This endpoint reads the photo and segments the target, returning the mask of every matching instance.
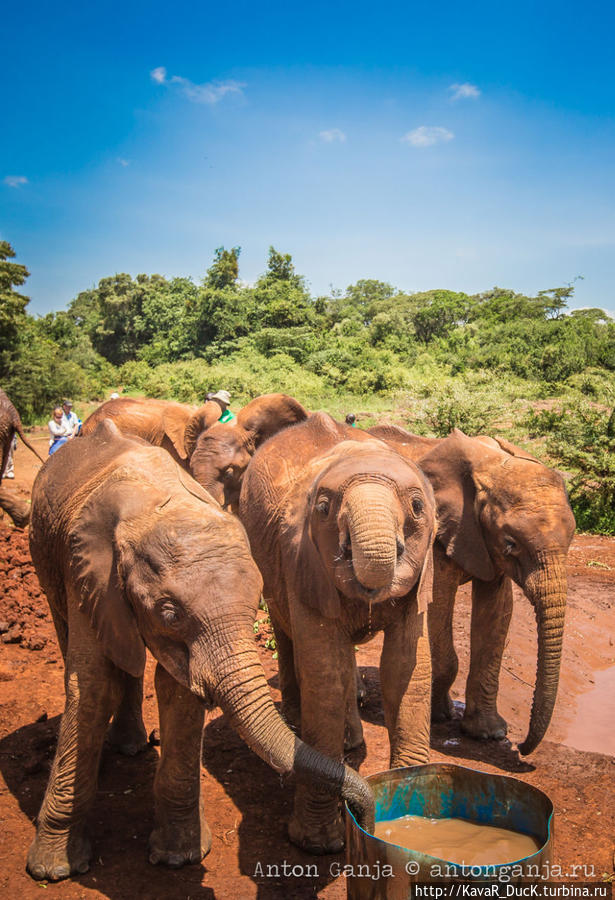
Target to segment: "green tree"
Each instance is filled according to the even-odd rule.
[[[231,287],[236,284],[239,273],[238,259],[241,252],[241,247],[234,247],[227,251],[224,247],[220,247],[215,250],[214,260],[207,272],[204,282],[205,286],[214,289],[223,289],[227,287]]]
[[[436,290],[414,295],[414,300],[419,306],[413,317],[413,322],[417,339],[426,344],[437,337],[443,337],[456,326],[465,324],[468,320],[470,302],[466,294],[443,290]]]
[[[287,282],[296,286],[302,286],[303,279],[296,274],[291,254],[283,254],[275,250],[274,246],[270,246],[268,254],[267,270],[262,279],[269,281],[278,281]]]
[[[27,318],[26,307],[29,302],[29,298],[15,291],[14,287],[23,285],[30,274],[24,265],[10,261],[17,255],[8,241],[0,241],[0,378],[6,379],[17,350],[20,334]]]

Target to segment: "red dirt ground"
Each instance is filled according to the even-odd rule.
[[[292,788],[250,752],[218,711],[210,715],[204,732],[202,782],[213,840],[211,852],[200,864],[173,871],[147,863],[147,838],[152,825],[152,783],[158,752],[155,746],[132,760],[105,750],[90,828],[95,854],[88,874],[57,884],[36,883],[25,873],[25,860],[54,752],[63,699],[63,665],[48,611],[29,558],[27,532],[12,528],[5,517],[0,528],[0,897],[28,899],[45,895],[70,900],[76,898],[218,900],[319,897],[340,900],[346,896],[345,879],[332,877],[330,865],[343,863],[343,856],[309,857],[288,843],[285,826],[291,811]],[[569,601],[559,697],[551,728],[539,749],[527,759],[520,758],[515,744],[525,736],[535,669],[535,627],[529,603],[518,594],[501,677],[500,710],[508,721],[511,741],[476,743],[462,736],[457,721],[432,729],[432,760],[454,762],[488,771],[510,773],[547,791],[556,806],[554,862],[564,868],[563,880],[572,880],[572,865],[588,867],[580,880],[598,880],[613,872],[615,754],[614,663],[615,539],[578,535],[569,556]],[[367,774],[387,768],[388,752],[378,685],[379,640],[375,640],[359,651],[358,660],[369,694],[362,710],[367,748],[360,772]],[[469,594],[464,588],[458,603],[456,634],[461,666],[453,695],[462,699],[467,665],[469,622]],[[40,463],[22,446],[16,456],[16,478],[10,489],[26,497]],[[317,864],[319,877],[262,877],[257,869],[286,862],[290,866]],[[144,713],[148,731],[157,727],[152,660],[148,661]],[[276,663],[264,646],[266,627],[256,636],[274,697],[278,701]],[[46,442],[42,432],[34,436],[36,445],[43,451]],[[578,751],[567,744],[586,746],[597,752]]]

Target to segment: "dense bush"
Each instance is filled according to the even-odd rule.
[[[615,410],[599,408],[585,401],[578,404],[573,408],[565,406],[530,414],[527,419],[528,430],[533,437],[547,433],[546,449],[558,465],[572,472],[568,487],[571,503],[579,529],[615,535]]]

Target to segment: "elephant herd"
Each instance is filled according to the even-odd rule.
[[[538,636],[537,675],[527,736],[519,748],[524,755],[535,750],[549,726],[557,691],[566,598],[566,558],[575,525],[561,477],[507,441],[454,432],[444,439],[422,438],[390,425],[360,431],[321,412],[309,414],[294,398],[275,393],[252,400],[231,423],[220,423],[217,403],[195,408],[165,401],[121,399],[104,404],[84,423],[82,435],[48,460],[34,484],[30,533],[31,555],[50,606],[66,666],[66,702],[55,759],[26,866],[35,878],[57,880],[88,869],[91,852],[84,830],[105,737],[125,753],[136,753],[147,743],[140,710],[146,647],[158,662],[155,679],[160,715],[161,755],[154,785],[155,826],[150,839],[150,862],[177,866],[203,858],[212,843],[200,799],[200,746],[205,708],[220,705],[247,744],[280,774],[296,774],[294,807],[289,826],[290,840],[310,853],[336,853],[344,844],[339,798],[346,800],[366,830],[373,825],[373,800],[367,783],[343,761],[345,752],[364,740],[357,702],[355,646],[383,631],[380,677],[392,767],[425,763],[429,754],[430,721],[451,717],[450,689],[458,671],[453,639],[453,608],[458,585],[472,581],[471,658],[462,728],[474,738],[502,738],[507,725],[496,709],[499,674],[512,608],[512,582],[520,586],[535,609]],[[266,598],[278,646],[282,715],[274,707],[253,640],[253,625],[262,591]]]

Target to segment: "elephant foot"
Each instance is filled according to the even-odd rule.
[[[141,718],[126,721],[116,717],[113,720],[107,734],[107,739],[111,746],[118,752],[127,756],[134,756],[146,750],[149,746],[147,733],[145,727]]]
[[[334,821],[320,826],[309,826],[294,814],[289,821],[288,832],[291,842],[304,851],[316,855],[332,854],[340,852],[343,848],[345,843],[344,834],[344,825],[339,811]]]
[[[210,829],[201,813],[200,827],[196,828],[190,825],[170,824],[156,828],[152,832],[149,839],[149,862],[154,865],[162,863],[172,868],[179,868],[184,865],[198,862],[210,852],[212,840]]]
[[[468,714],[467,709],[461,721],[461,730],[467,735],[477,740],[485,740],[489,739],[500,740],[506,737],[507,731],[507,723],[497,712],[487,713],[477,712],[473,714]]]
[[[453,718],[454,708],[450,695],[447,691],[446,693],[437,695],[432,694],[431,713],[431,721],[434,723],[439,723],[451,720]]]
[[[91,846],[89,841],[83,833],[78,833],[74,831],[59,835],[51,835],[38,831],[28,853],[26,868],[29,874],[37,881],[45,880],[58,881],[77,874],[83,874],[89,870],[89,864],[91,857]]]

